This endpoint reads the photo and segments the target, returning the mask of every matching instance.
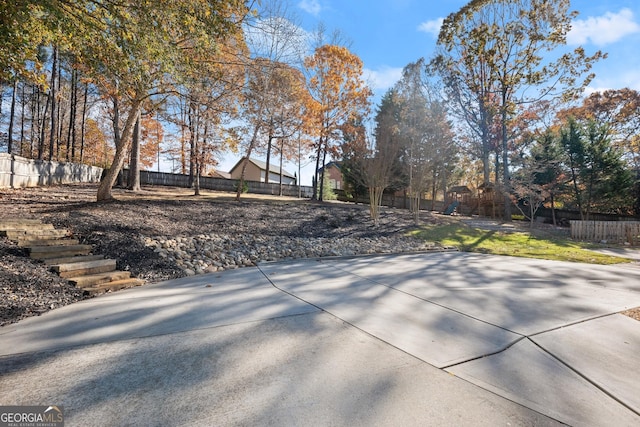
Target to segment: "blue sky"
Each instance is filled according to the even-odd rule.
[[[433,54],[441,20],[466,4],[466,0],[292,0],[290,11],[297,15],[300,25],[307,31],[312,32],[322,22],[329,31],[339,30],[350,43],[350,49],[363,60],[367,78],[375,92],[377,99],[400,78],[401,71],[404,66],[422,57],[429,58]],[[594,66],[595,77],[587,91],[594,91],[628,87],[640,91],[640,0],[616,0],[608,1],[586,0],[572,0],[571,9],[580,12],[568,37],[569,46],[576,47],[582,45],[589,54],[601,50],[608,53],[608,58]],[[234,165],[237,157],[229,155],[219,167],[223,170]],[[309,185],[312,173],[308,165],[302,173],[302,184]],[[285,168],[292,172],[298,168],[291,163]]]
[[[397,81],[404,66],[422,57],[429,58],[433,53],[441,20],[466,4],[467,0],[298,0],[295,5],[303,26],[309,32],[321,21],[330,29],[339,29],[352,42],[351,50],[361,58],[377,93],[383,92]],[[579,12],[568,40],[571,46],[581,45],[590,53],[599,49],[608,53],[610,57],[596,66],[597,78],[592,82],[590,90],[627,87],[640,90],[640,0],[628,0],[599,1],[594,0],[572,0],[571,9]]]

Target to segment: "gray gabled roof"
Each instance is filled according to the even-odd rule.
[[[249,158],[249,162],[253,163],[255,165],[261,170],[266,171],[266,162]],[[280,174],[279,164],[277,165],[271,163],[269,168],[271,173],[278,175]],[[295,179],[295,175],[294,175],[283,169],[282,174],[287,177]],[[231,172],[241,165],[244,160],[243,156],[238,162],[231,170]]]

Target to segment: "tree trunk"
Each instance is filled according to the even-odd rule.
[[[54,45],[53,49],[52,66],[50,89],[51,115],[50,142],[49,140],[49,161],[53,160],[53,156],[55,139],[57,133],[56,114],[56,84],[57,64],[57,46]]]
[[[244,179],[248,163],[256,142],[260,127],[259,125],[256,125],[248,148],[244,160],[242,167],[240,178],[238,184],[236,195],[236,201],[240,201],[241,196],[244,185]]]
[[[138,115],[142,100],[138,96],[132,103],[130,112],[125,124],[121,137],[116,145],[116,152],[113,161],[104,178],[101,182],[97,192],[97,201],[107,201],[113,199],[112,188],[117,178],[118,174],[124,163],[126,156],[131,136],[134,123]]]
[[[504,199],[504,221],[508,222],[512,222],[511,200],[510,196],[511,192],[511,186],[509,168],[509,157],[507,127],[507,111],[506,92],[503,91],[502,99],[502,155],[503,159],[502,163],[503,173]]]
[[[298,198],[301,198],[301,150],[300,133],[298,133],[298,173],[296,181],[297,187],[298,185]]]
[[[195,173],[195,164],[196,150],[195,152],[198,137],[197,132],[197,113],[192,102],[189,108],[188,116],[190,135],[189,143],[190,147],[189,166],[189,177],[188,184],[191,189],[194,183]]]
[[[41,118],[42,120],[38,120],[40,128],[39,148],[38,157],[39,160],[43,160],[45,151],[45,142],[46,122],[47,114],[49,106],[49,99],[47,98],[45,105],[43,114]],[[38,107],[38,113],[40,110],[39,105]],[[38,96],[38,98],[40,94],[40,90]]]
[[[281,139],[280,150],[280,155],[279,176],[279,196],[282,197],[283,195],[283,149],[284,141],[285,140]]]
[[[374,227],[377,227],[379,224],[379,212],[377,202],[377,187],[369,187],[369,199],[370,215],[374,223]]]
[[[140,124],[141,120],[141,114],[139,110],[133,128],[131,150],[128,179],[128,189],[138,193],[141,189],[140,182],[140,155],[141,133],[141,128]]]
[[[62,135],[63,125],[63,112],[61,103],[56,100],[56,160],[60,161],[61,157],[60,155],[61,143],[63,140]],[[57,91],[59,97],[61,92],[62,72],[62,65],[60,59],[58,59],[58,65],[57,88],[56,93]]]
[[[489,129],[489,115],[484,102],[481,102],[479,106],[480,110],[480,122],[481,144],[481,159],[483,167],[483,183],[486,187],[490,182],[490,155],[491,149]]]
[[[266,166],[264,182],[269,184],[270,164],[271,152],[272,146],[272,142],[273,138],[270,131],[268,138],[268,143],[266,157]]]
[[[39,122],[39,105],[37,105],[39,102],[39,98],[37,95],[37,86],[33,84],[31,96],[30,114],[30,129],[29,133],[30,139],[30,158],[34,158],[36,146],[34,145],[37,139]]]
[[[119,105],[119,100],[116,96],[112,97],[113,107],[113,123],[114,143],[117,147],[121,142],[120,116]],[[116,173],[118,186],[122,187],[124,185],[123,180],[123,176],[120,172],[122,165],[121,165]],[[104,155],[104,164],[107,168],[107,151],[106,142],[105,140]],[[125,151],[125,156],[127,154]]]
[[[20,138],[20,155],[24,157],[25,141],[25,129],[24,125],[25,119],[25,110],[26,106],[25,97],[25,88],[26,84],[24,82],[21,87],[21,115]],[[30,150],[28,157],[31,158],[32,154]]]
[[[323,191],[324,193],[325,172],[326,161],[327,147],[325,147],[323,151],[322,168],[323,171],[320,177],[320,188],[319,201],[323,201],[324,200],[324,196]]]
[[[202,172],[202,160],[204,156],[204,148],[207,142],[208,129],[208,125],[205,121],[203,136],[203,141],[202,148],[200,148],[200,144],[198,144],[198,140],[197,135],[195,141],[196,147],[195,151],[197,155],[195,160],[196,166],[196,171],[194,183],[194,196],[200,196],[200,179]],[[196,132],[199,133],[199,130]]]
[[[81,128],[80,153],[80,163],[83,163],[84,159],[85,136],[86,130],[86,118],[88,98],[88,83],[85,83],[82,117]]]
[[[320,159],[323,143],[323,139],[321,135],[319,138],[318,148],[316,156],[316,163],[313,182],[312,183],[312,200],[318,200],[318,179]]]
[[[8,132],[8,143],[7,152],[12,155],[13,151],[13,131],[15,112],[16,95],[17,93],[18,79],[16,78],[13,84],[12,96],[10,110],[10,114]]]
[[[67,138],[67,159],[72,161],[76,160],[75,156],[76,140],[76,131],[75,126],[77,111],[77,94],[78,90],[77,85],[77,71],[73,68],[71,78],[71,96],[70,107],[69,124]]]

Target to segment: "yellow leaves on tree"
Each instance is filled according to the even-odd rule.
[[[327,153],[335,152],[336,147],[335,143],[341,140],[341,126],[350,120],[369,111],[371,90],[365,83],[362,77],[363,71],[363,64],[359,57],[352,53],[345,47],[334,45],[324,45],[317,48],[313,54],[305,59],[304,66],[311,75],[309,82],[309,91],[311,96],[307,109],[310,113],[307,128],[308,132],[318,138],[316,145],[316,176],[321,164],[325,163]],[[313,186],[317,188],[316,179]]]
[[[158,161],[164,136],[164,130],[162,124],[158,121],[148,116],[143,116],[141,120],[141,137],[140,158],[140,162],[143,168],[149,168]]]
[[[109,168],[114,154],[114,147],[110,143],[102,129],[100,127],[96,120],[89,118],[86,122],[86,128],[84,140],[83,159],[85,163],[104,168]]]

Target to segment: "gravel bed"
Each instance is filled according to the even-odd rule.
[[[258,262],[337,256],[350,256],[366,254],[399,253],[442,249],[432,243],[426,243],[419,240],[397,236],[355,237],[328,238],[318,237],[289,237],[252,235],[234,236],[223,234],[202,234],[197,236],[173,238],[164,237],[146,238],[145,245],[152,248],[160,257],[175,263],[182,268],[188,276],[256,265]]]

